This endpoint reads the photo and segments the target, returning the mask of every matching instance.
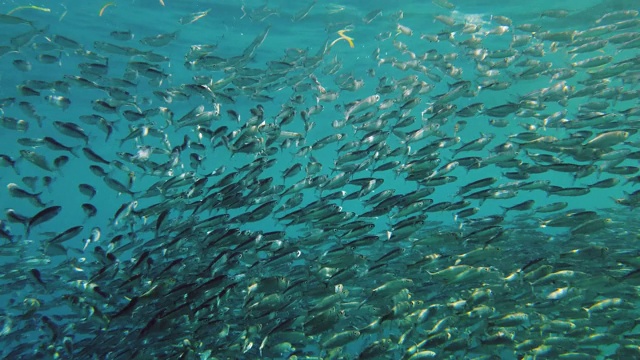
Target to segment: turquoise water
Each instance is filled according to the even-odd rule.
[[[624,359],[640,357],[636,325],[638,224],[636,217],[638,173],[638,6],[630,1],[594,1],[569,4],[465,1],[403,2],[181,2],[137,1],[54,3],[1,2],[0,72],[2,119],[0,131],[2,226],[2,355],[8,359],[267,358],[440,358],[519,358]],[[396,202],[374,197],[392,191]],[[301,171],[284,176],[297,163]]]

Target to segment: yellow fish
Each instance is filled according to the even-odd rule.
[[[336,43],[341,40],[346,40],[351,48],[354,48],[354,43],[353,41],[354,39],[344,34],[346,32],[351,30],[343,29],[336,32],[338,33],[340,37],[333,41],[330,45],[331,48],[335,43]]]
[[[30,5],[26,6],[19,6],[13,9],[6,14],[6,15],[10,15],[15,12],[19,10],[27,9],[31,9],[46,12],[50,12],[52,11],[48,8],[41,7]]]
[[[101,17],[106,9],[107,8],[110,6],[114,6],[116,5],[115,2],[108,2],[101,8],[99,12],[99,16]]]

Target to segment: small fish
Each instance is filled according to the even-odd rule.
[[[116,30],[111,32],[110,31],[110,36],[115,39],[121,41],[128,41],[133,39],[134,35],[132,31],[131,30],[121,31]]]
[[[572,63],[571,64],[572,67],[585,68],[590,68],[604,65],[612,61],[613,57],[609,55],[601,55],[603,56],[599,56],[590,58],[580,61]]]
[[[55,139],[51,137],[47,136],[42,139],[43,140],[43,144],[49,148],[49,149],[57,151],[66,151],[70,153],[76,157],[78,157],[77,153],[75,148],[69,147],[62,144]]]
[[[523,211],[532,209],[535,203],[535,200],[527,200],[525,201],[520,203],[509,207],[502,207],[503,211],[503,216],[504,216],[510,211]]]
[[[568,206],[568,202],[554,202],[556,203],[551,203],[546,205],[540,206],[535,209],[534,208],[534,212],[539,213],[545,213],[558,211],[564,209]]]
[[[382,9],[374,9],[365,15],[362,19],[362,20],[365,24],[369,24],[370,23],[378,17],[382,15]]]
[[[292,16],[292,21],[295,22],[301,21],[302,19],[306,18],[316,4],[318,0],[312,0],[306,7],[302,9]]]
[[[26,226],[30,218],[27,216],[18,213],[13,209],[6,209],[5,212],[6,217],[8,222],[19,224]]]
[[[624,142],[630,136],[630,132],[617,130],[618,131],[611,131],[602,133],[587,142],[583,147],[590,148],[608,148],[620,143]]]
[[[11,25],[27,24],[33,27],[33,26],[32,22],[19,17],[14,16],[5,14],[0,14],[0,24]]]
[[[140,40],[140,43],[149,46],[157,47],[161,47],[167,45],[178,37],[180,31],[174,31],[176,32],[159,34],[158,35],[146,37]]]
[[[48,246],[49,245],[54,244],[60,244],[69,240],[77,236],[78,235],[83,231],[84,227],[82,226],[74,226],[58,234],[57,234],[47,241]]]
[[[90,160],[97,163],[101,163],[107,165],[111,165],[111,162],[110,162],[106,160],[102,157],[94,152],[91,148],[85,147],[83,149],[82,147],[83,154]]]
[[[31,193],[21,188],[15,183],[10,183],[6,186],[10,196],[17,198],[25,198],[29,200],[34,206],[39,207],[44,207],[47,205],[39,198],[42,192],[38,193]]]
[[[54,121],[53,124],[57,130],[61,133],[70,137],[81,139],[85,142],[85,145],[88,145],[89,138],[88,136],[81,127],[74,123],[58,121]]]
[[[206,16],[211,10],[212,9],[206,9],[208,10],[193,13],[185,16],[181,17],[178,22],[182,25],[192,24],[193,23]]]
[[[61,58],[58,56],[50,54],[39,54],[36,58],[40,63],[45,64],[57,64],[61,65]]]
[[[632,19],[638,16],[639,13],[638,10],[620,10],[604,14],[603,16],[596,20],[596,24],[608,24],[613,23],[624,20]]]
[[[24,72],[28,72],[32,70],[32,65],[29,61],[21,59],[17,59],[13,61],[12,60],[12,65],[17,69]]]
[[[559,18],[563,18],[567,17],[570,13],[568,10],[562,9],[550,9],[542,12],[540,16],[541,17]]]
[[[20,176],[20,172],[16,166],[16,160],[9,156],[4,154],[0,154],[0,166],[5,167],[12,167],[18,176],[19,174]]]
[[[55,44],[59,45],[64,48],[75,50],[78,50],[84,48],[81,44],[74,40],[62,35],[56,34],[54,34],[51,39]]]
[[[64,167],[69,161],[70,160],[68,156],[62,155],[54,159],[53,164],[56,170],[58,170],[60,173],[63,166]]]
[[[484,113],[489,116],[494,117],[502,118],[507,116],[519,110],[520,108],[520,104],[514,103],[507,103],[507,104],[496,106],[485,110]]]
[[[98,212],[97,208],[93,205],[88,203],[83,203],[81,206],[81,207],[85,214],[87,218],[88,219],[93,217],[96,216],[97,212]]]
[[[114,179],[108,176],[104,176],[106,177],[103,177],[104,182],[112,189],[118,192],[119,193],[126,193],[132,196],[133,197],[136,193],[131,191],[129,188],[117,180]]]
[[[26,228],[25,236],[28,237],[32,228],[45,222],[49,221],[58,215],[62,210],[62,206],[52,206],[42,210],[29,219]]]
[[[92,185],[82,183],[78,185],[78,186],[81,193],[89,197],[89,199],[91,199],[96,195],[97,191]]]
[[[34,105],[26,101],[22,101],[18,103],[18,104],[23,113],[29,117],[36,120],[37,121],[39,126],[42,127],[42,120],[44,120],[44,116],[42,116],[38,114]]]
[[[6,116],[3,116],[0,120],[0,125],[4,128],[21,132],[26,132],[29,128],[29,124],[27,121]]]
[[[21,159],[22,158],[43,169],[47,171],[55,171],[48,162],[45,157],[33,151],[27,150],[20,150]]]

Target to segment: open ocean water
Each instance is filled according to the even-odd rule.
[[[640,10],[636,1],[381,1],[121,1],[0,2],[0,203],[0,355],[9,359],[640,359],[639,305],[640,265],[639,237],[640,81]]]

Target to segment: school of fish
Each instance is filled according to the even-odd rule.
[[[636,216],[640,198],[640,134],[640,15],[630,2],[604,2],[596,9],[534,9],[522,23],[502,14],[464,14],[465,8],[444,0],[432,0],[427,19],[404,8],[363,9],[312,1],[291,5],[237,4],[237,23],[248,24],[246,41],[216,35],[216,5],[176,15],[172,28],[141,36],[136,29],[116,28],[96,41],[83,44],[70,33],[57,33],[33,13],[44,8],[26,6],[0,18],[2,82],[0,105],[2,210],[0,217],[1,355],[10,359],[639,359],[640,218]],[[292,47],[267,42],[272,35],[307,26],[318,42]],[[183,43],[183,31],[208,24],[197,44]],[[106,20],[121,9],[109,2],[91,16]],[[30,76],[45,68],[49,78]],[[229,42],[243,50],[231,52]]]

